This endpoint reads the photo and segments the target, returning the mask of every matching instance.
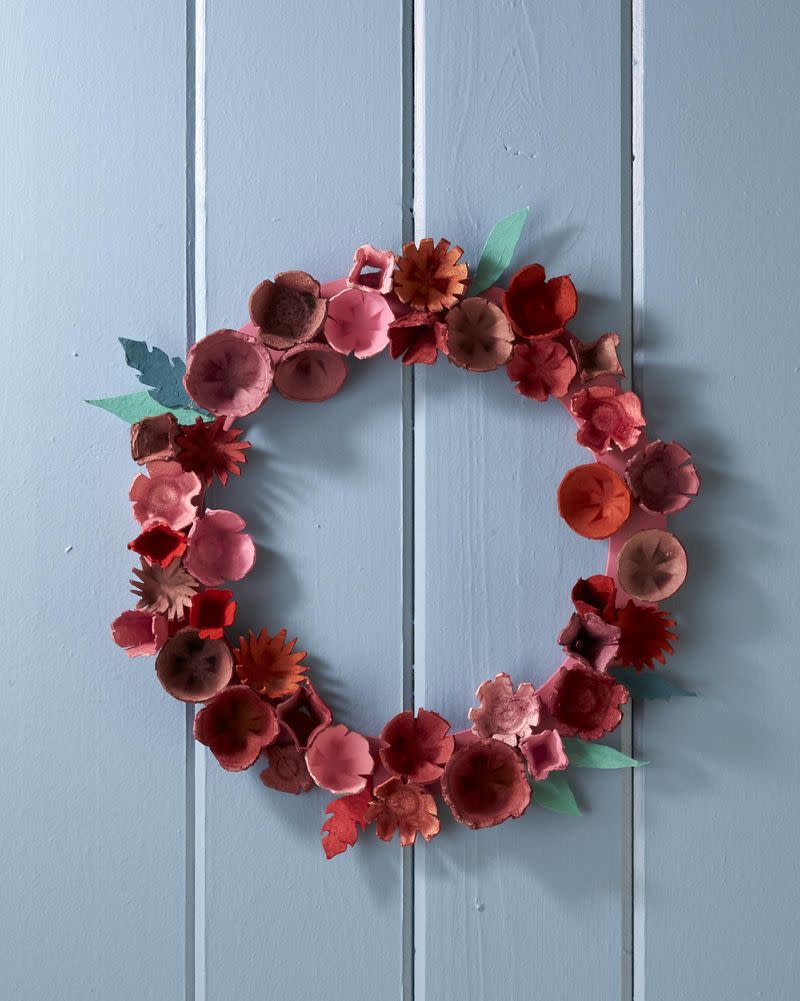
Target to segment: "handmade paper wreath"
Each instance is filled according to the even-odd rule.
[[[540,263],[519,269],[505,291],[494,285],[508,266],[527,215],[526,208],[494,226],[472,278],[458,246],[428,239],[404,245],[401,256],[366,245],[357,248],[348,278],[321,285],[305,271],[287,271],[257,285],[249,300],[250,324],[209,334],[189,350],[186,364],[143,342],[122,340],[127,361],[148,391],[91,402],[130,421],[132,458],[147,470],[135,476],[129,495],[140,532],[127,547],[142,559],[130,584],[139,602],[112,623],[113,639],[130,657],[156,655],[155,672],[164,689],[179,701],[205,704],[195,717],[194,733],[227,771],[246,770],[264,755],[263,784],[294,795],[318,786],[335,794],[321,831],[328,859],[347,849],[371,823],[384,842],[398,832],[404,847],[439,833],[438,796],[458,822],[478,830],[522,815],[532,801],[560,812],[579,813],[563,771],[568,767],[629,767],[640,763],[595,740],[617,728],[628,699],[692,694],[648,671],[673,652],[675,622],[658,606],[684,582],[688,566],[683,545],[666,530],[666,518],[684,508],[699,490],[699,480],[686,449],[674,442],[647,441],[640,399],[619,387],[618,334],[607,333],[585,344],[566,329],[579,303],[570,277],[547,278]],[[256,549],[241,517],[229,510],[206,507],[205,495],[215,478],[222,484],[239,472],[249,445],[233,422],[259,409],[273,387],[290,401],[325,401],[341,389],[347,374],[346,355],[370,359],[387,348],[405,364],[433,364],[441,352],[455,367],[482,373],[504,366],[518,393],[538,402],[556,397],[578,423],[577,441],[592,452],[595,460],[567,471],[557,490],[558,512],[581,536],[608,541],[607,572],[576,581],[571,594],[574,610],[555,641],[563,650],[562,664],[539,689],[501,673],[480,684],[468,716],[472,727],[454,733],[442,715],[427,709],[405,710],[388,721],[377,737],[364,736],[337,722],[307,675],[306,655],[284,629],[230,638],[237,606],[225,582],[241,580],[253,566]]]

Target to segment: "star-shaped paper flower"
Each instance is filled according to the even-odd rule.
[[[616,621],[621,630],[621,637],[617,659],[624,667],[633,667],[638,672],[645,668],[654,669],[654,661],[664,664],[666,660],[666,655],[674,652],[672,644],[677,640],[678,636],[672,629],[676,624],[667,613],[652,606],[640,605],[632,600],[617,611]]]
[[[476,697],[480,704],[478,708],[471,708],[469,712],[473,733],[482,738],[494,738],[514,746],[538,724],[540,712],[539,700],[531,683],[523,682],[514,690],[511,678],[507,673],[499,673],[494,679],[483,682],[477,690]]]
[[[193,596],[199,587],[198,583],[182,566],[177,559],[165,567],[149,563],[142,558],[140,567],[132,569],[135,579],[130,580],[132,593],[140,599],[137,604],[137,608],[164,614],[171,620],[181,619],[189,608]]]
[[[241,637],[235,653],[238,674],[241,680],[263,695],[275,699],[290,695],[303,683],[308,666],[302,664],[307,652],[294,650],[297,638],[286,641],[287,631],[283,629],[273,636],[269,635],[265,628],[257,635],[250,631],[246,637]]]
[[[406,847],[414,844],[417,833],[421,834],[425,841],[429,841],[439,833],[440,827],[434,798],[413,782],[405,783],[397,777],[392,777],[374,789],[374,800],[369,804],[364,818],[366,822],[376,821],[377,834],[380,839],[389,842],[395,833],[399,828],[401,846]]]
[[[194,426],[182,426],[175,442],[180,450],[177,456],[177,460],[184,470],[197,474],[207,486],[211,484],[214,476],[225,486],[229,475],[240,476],[240,465],[246,462],[245,451],[251,447],[250,442],[238,440],[242,432],[241,428],[225,428],[225,419],[220,417],[210,422],[198,418]]]
[[[434,246],[433,239],[427,238],[421,241],[418,247],[412,242],[404,244],[402,256],[397,260],[397,268],[393,280],[393,291],[400,301],[409,305],[414,309],[436,313],[452,308],[465,292],[468,275],[467,265],[459,262],[463,253],[462,247],[452,246],[448,240],[442,239]]]

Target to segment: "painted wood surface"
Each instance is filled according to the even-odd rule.
[[[24,650],[0,680],[0,998],[20,1001],[280,999],[482,1001],[528,998],[721,999],[795,996],[795,913],[794,646],[789,624],[797,617],[797,368],[793,356],[799,212],[795,173],[798,16],[786,6],[710,0],[659,7],[610,3],[423,0],[368,5],[329,0],[308,7],[244,0],[177,5],[83,1],[64,6],[13,0],[0,8],[0,300],[4,307],[3,427],[4,629]],[[490,224],[525,203],[533,211],[516,260],[540,259],[552,274],[570,271],[583,299],[574,330],[586,339],[612,328],[623,334],[624,358],[656,433],[693,446],[704,478],[704,496],[673,524],[688,546],[693,576],[673,603],[682,635],[673,673],[700,696],[637,713],[637,748],[654,762],[633,787],[620,773],[583,773],[575,785],[587,816],[572,820],[534,808],[519,821],[475,835],[446,820],[441,838],[405,854],[370,838],[335,863],[324,862],[318,834],[328,796],[283,797],[262,788],[257,771],[229,776],[186,737],[191,715],[160,692],[148,663],[126,661],[107,638],[107,624],[127,603],[130,463],[124,426],[80,401],[132,388],[115,337],[146,337],[180,355],[189,335],[244,322],[251,286],[282,268],[306,267],[323,280],[342,275],[359,242],[397,247],[411,234],[451,237],[475,260]],[[460,728],[477,683],[500,670],[537,682],[553,671],[572,580],[602,567],[604,547],[572,537],[555,514],[555,487],[566,468],[586,459],[562,410],[517,398],[504,373],[469,377],[445,363],[409,374],[384,357],[352,368],[346,391],[322,407],[274,399],[247,427],[254,451],[245,476],[216,499],[246,516],[260,545],[256,573],[236,590],[241,624],[296,632],[338,717],[370,733],[406,702],[438,709]],[[637,159],[631,190],[631,123]]]

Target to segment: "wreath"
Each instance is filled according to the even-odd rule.
[[[616,332],[585,344],[567,330],[579,300],[569,275],[548,278],[538,262],[516,271],[505,290],[496,285],[511,260],[529,210],[523,209],[494,226],[472,276],[460,248],[443,239],[406,243],[400,255],[368,245],[357,248],[348,278],[322,285],[305,271],[287,271],[260,283],[250,295],[248,325],[213,332],[190,348],[185,363],[142,341],[121,340],[127,361],[147,390],[90,402],[129,421],[132,459],[143,468],[128,493],[140,532],[127,547],[141,558],[130,582],[138,602],[111,624],[112,638],[131,657],[156,656],[155,675],[168,694],[183,702],[202,704],[194,719],[194,738],[206,745],[224,770],[241,772],[262,759],[264,786],[297,795],[318,786],[337,796],[326,808],[322,844],[328,859],[346,850],[370,824],[384,842],[398,833],[403,847],[439,834],[440,798],[458,822],[477,830],[521,816],[532,802],[563,813],[580,813],[565,775],[567,767],[631,767],[642,763],[597,740],[617,728],[629,699],[692,695],[652,670],[673,653],[675,621],[658,606],[681,586],[688,570],[685,549],[665,524],[699,492],[699,477],[684,446],[647,438],[640,399],[623,388]],[[404,710],[387,722],[378,736],[365,736],[338,722],[308,676],[307,654],[284,629],[233,636],[237,602],[225,584],[243,579],[255,562],[256,546],[239,514],[206,505],[207,488],[240,474],[250,446],[235,423],[267,402],[271,388],[293,401],[322,402],[341,390],[347,375],[347,355],[369,359],[386,350],[405,365],[435,363],[439,354],[465,372],[487,372],[504,367],[517,392],[534,401],[559,400],[577,423],[577,441],[592,453],[592,461],[568,470],[557,489],[558,512],[572,530],[593,540],[609,540],[606,571],[577,581],[570,594],[574,610],[556,639],[563,661],[540,688],[502,672],[479,685],[467,728],[453,733],[449,722],[434,710]]]

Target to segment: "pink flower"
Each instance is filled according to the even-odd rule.
[[[241,771],[251,766],[261,754],[262,749],[273,742],[278,734],[278,725],[274,709],[246,685],[232,685],[221,691],[194,718],[194,738],[208,747],[226,771]]]
[[[163,522],[175,530],[181,530],[192,522],[197,513],[196,503],[202,490],[200,480],[193,472],[185,472],[179,462],[157,461],[146,464],[149,476],[140,474],[135,477],[129,492],[134,517],[143,527],[158,522]]]
[[[474,829],[481,829],[499,824],[510,818],[520,817],[531,802],[531,790],[525,772],[525,764],[518,751],[502,741],[487,739],[476,741],[455,751],[446,766],[442,779],[442,795],[456,820]]]
[[[339,795],[358,793],[364,789],[375,765],[367,738],[341,724],[330,726],[319,732],[310,744],[306,753],[306,763],[310,774],[317,785]]]
[[[273,380],[273,365],[265,345],[233,329],[221,329],[199,340],[188,351],[184,385],[188,393],[197,404],[217,416],[238,417],[253,413],[266,399]]]
[[[658,440],[647,445],[628,462],[625,473],[626,480],[634,496],[642,508],[650,513],[668,515],[684,509],[699,491],[700,481],[689,452],[681,445],[675,442],[668,443]]]
[[[563,344],[558,341],[544,338],[516,344],[506,367],[507,374],[512,381],[517,382],[516,391],[520,394],[541,402],[545,401],[549,396],[560,397],[565,395],[576,372],[575,364]]]
[[[621,392],[615,387],[598,386],[582,390],[573,396],[570,406],[571,412],[583,422],[577,433],[577,442],[597,453],[609,451],[613,443],[624,451],[631,448],[638,442],[641,432],[646,423],[643,417],[639,399],[634,392]]]
[[[564,750],[562,740],[557,730],[549,729],[530,734],[520,742],[520,749],[526,761],[531,779],[535,781],[540,781],[546,779],[552,771],[562,771],[568,766],[568,758]]]
[[[588,667],[601,672],[606,671],[610,663],[615,660],[619,649],[621,630],[615,625],[608,623],[599,614],[590,611],[583,613],[573,613],[568,624],[559,635],[557,641],[564,649],[576,659],[581,661]]]
[[[350,287],[333,296],[328,302],[328,313],[324,330],[327,341],[335,350],[345,355],[352,353],[361,359],[376,355],[387,346],[389,339],[389,325],[394,319],[393,312],[383,295]]]
[[[341,388],[347,376],[347,366],[341,355],[326,344],[314,342],[301,344],[285,352],[276,366],[274,386],[285,399],[301,402],[321,402],[334,396]]]
[[[514,691],[510,676],[506,673],[500,673],[492,680],[488,680],[479,685],[476,695],[481,707],[469,709],[469,719],[473,722],[472,731],[482,738],[493,738],[515,746],[520,738],[526,736],[539,721],[539,700],[531,683],[523,683]]]
[[[379,250],[369,244],[358,247],[354,254],[354,263],[347,277],[347,284],[351,288],[365,292],[376,292],[384,295],[390,292],[392,287],[392,276],[395,264],[395,256],[390,250]]]
[[[242,579],[252,568],[255,558],[255,546],[251,536],[243,532],[246,522],[232,511],[208,509],[203,516],[196,519],[188,536],[188,546],[184,559],[184,564],[188,572],[199,581],[208,586],[215,586],[227,580],[234,581]]]
[[[124,650],[129,657],[154,656],[167,640],[168,632],[168,624],[165,615],[138,609],[124,612],[114,620],[111,626],[113,641]]]

